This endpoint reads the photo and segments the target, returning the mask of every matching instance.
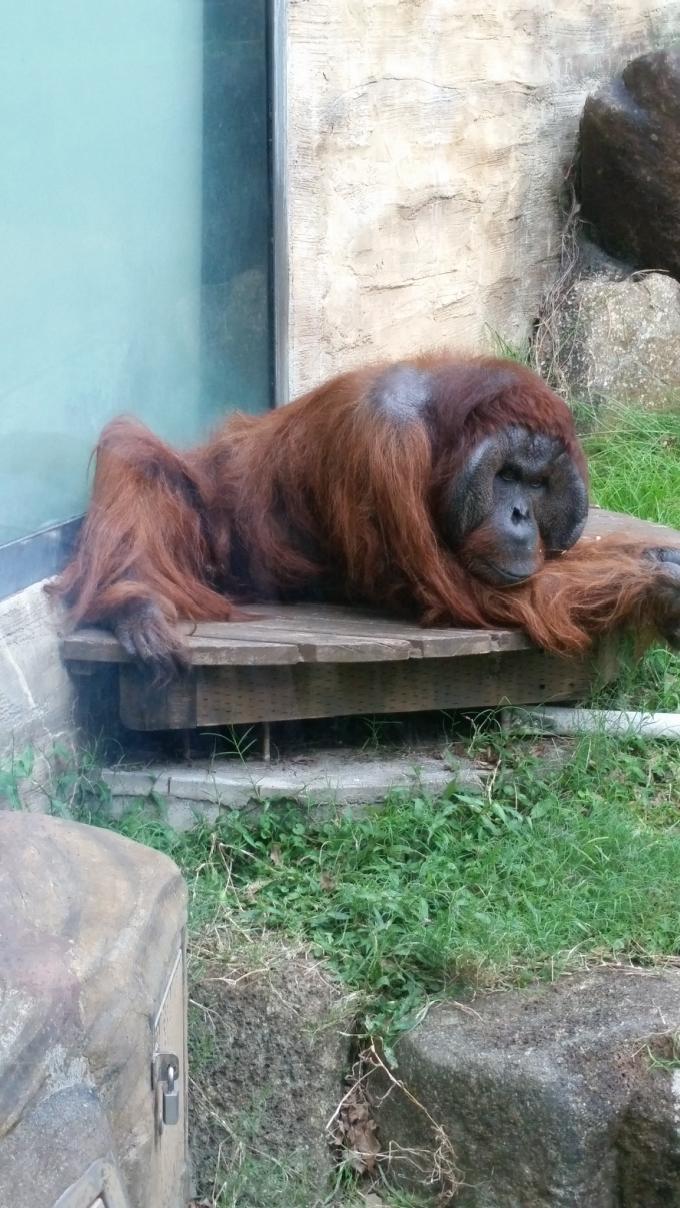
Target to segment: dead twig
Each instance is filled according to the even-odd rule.
[[[564,201],[561,208],[562,226],[559,266],[557,277],[546,293],[539,309],[530,349],[530,361],[533,368],[544,376],[559,393],[567,393],[567,382],[563,367],[569,356],[571,350],[565,347],[565,337],[560,320],[566,298],[577,275],[580,259],[579,248],[583,225],[575,186],[577,163],[576,157],[570,164],[566,172],[564,188]]]

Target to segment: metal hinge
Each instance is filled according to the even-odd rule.
[[[152,1066],[152,1087],[158,1092],[157,1105],[158,1125],[172,1126],[178,1124],[180,1111],[180,1065],[178,1055],[168,1052],[161,1052],[154,1055]]]

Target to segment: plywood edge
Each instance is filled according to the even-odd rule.
[[[222,640],[202,635],[198,625],[186,639],[188,656],[191,664],[198,666],[234,665],[238,666],[267,665],[289,665],[302,661],[302,655],[296,643],[267,641],[243,641],[231,638],[227,644]],[[114,636],[105,630],[92,627],[80,630],[62,639],[62,655],[66,661],[81,664],[86,663],[125,664],[133,661]]]
[[[498,653],[532,648],[529,639],[521,631],[503,630],[467,630],[447,629],[415,630],[398,638],[386,620],[387,633],[382,637],[380,630],[380,617],[376,616],[372,635],[323,633],[278,627],[274,619],[270,625],[260,624],[249,633],[241,622],[236,624],[237,633],[230,632],[231,626],[227,623],[218,635],[214,622],[192,626],[186,637],[187,655],[192,666],[227,666],[286,665],[300,662],[319,663],[375,663],[416,659],[451,658]],[[70,663],[124,664],[132,661],[113,634],[96,628],[86,628],[62,639],[63,658]]]

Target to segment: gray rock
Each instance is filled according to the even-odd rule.
[[[606,278],[610,280],[623,280],[631,277],[631,270],[630,265],[609,255],[584,235],[581,227],[579,227],[579,236],[574,249],[576,255],[575,274],[578,278],[591,277]]]
[[[52,1204],[96,1162],[114,1161],[132,1208],[177,1208],[185,1202],[183,1104],[178,1129],[159,1131],[149,1073],[157,1038],[184,1057],[184,990],[179,950],[186,919],[186,891],[177,867],[163,855],[107,831],[39,815],[0,811],[0,1206],[23,1208]],[[172,969],[180,971],[160,1012]],[[153,1025],[157,1013],[161,1019],[158,1038]]]
[[[633,274],[624,279],[608,273],[580,278],[571,287],[553,321],[552,339],[544,344],[541,351],[542,368],[558,378],[561,389],[568,397],[597,404],[603,401],[635,402],[647,406],[664,405],[680,387],[680,284],[671,277],[656,273]]]
[[[302,951],[269,938],[260,943],[243,943],[201,969],[191,986],[190,1059],[194,1089],[190,1141],[198,1198],[231,1177],[228,1199],[244,1206],[270,1204],[313,1206],[318,1200],[302,1188],[316,1188],[322,1204],[333,1163],[325,1129],[344,1092],[343,1081],[349,1069],[350,1003],[322,968]],[[287,1197],[273,1171],[271,1182],[278,1190],[263,1199],[268,1164],[279,1164],[287,1171],[293,1182]],[[215,949],[215,936],[211,933],[209,944],[212,954]],[[227,942],[239,941],[232,929]]]
[[[583,217],[604,249],[641,269],[666,270],[680,278],[680,51],[672,50],[643,55],[628,63],[621,77],[587,100],[581,122],[580,191]]]
[[[680,1205],[680,1067],[671,1060],[680,1023],[680,970],[603,969],[525,990],[485,995],[462,1005],[441,1005],[398,1043],[396,1075],[449,1137],[464,1184],[454,1202],[466,1208],[676,1208]],[[413,1149],[435,1150],[438,1142],[428,1118],[403,1092],[378,1079],[372,1088],[379,1100],[378,1120],[383,1151],[391,1145],[412,1150],[408,1163],[394,1156],[391,1173],[401,1182],[414,1183]],[[421,1180],[432,1170],[432,1156],[420,1158]]]

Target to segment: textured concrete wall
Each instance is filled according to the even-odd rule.
[[[14,596],[0,602],[0,761],[11,752],[17,754],[30,747],[48,752],[56,743],[74,737],[72,684],[59,655],[58,615],[45,594],[42,583],[38,583]]]
[[[467,0],[288,0],[288,101],[290,392],[295,394],[328,375],[362,361],[437,346],[479,347],[491,327],[513,341],[526,336],[543,290],[554,270],[560,240],[555,197],[572,152],[584,97],[633,55],[680,38],[680,5],[674,0],[513,0],[490,6]]]

